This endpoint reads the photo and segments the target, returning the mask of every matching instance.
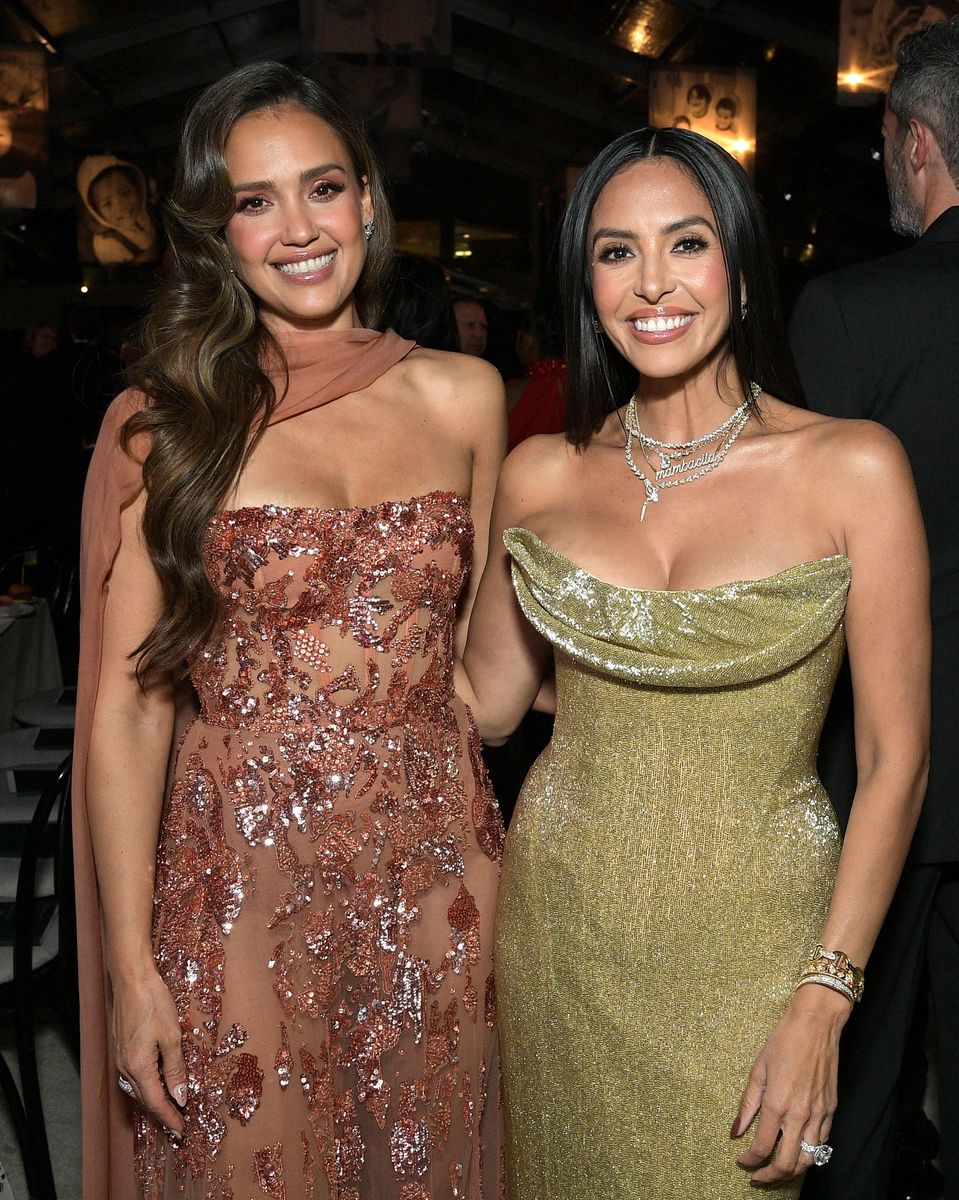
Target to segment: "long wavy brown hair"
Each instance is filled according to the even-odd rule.
[[[131,374],[131,383],[142,390],[148,401],[123,427],[125,445],[136,433],[148,432],[152,446],[142,468],[146,497],[142,534],[162,586],[163,609],[154,627],[133,653],[141,681],[150,672],[181,672],[190,656],[216,633],[221,616],[220,597],[203,561],[204,538],[210,521],[221,506],[267,424],[278,399],[263,364],[282,359],[280,348],[258,317],[257,299],[232,271],[224,230],[236,204],[224,156],[227,139],[237,120],[250,113],[292,105],[316,115],[332,128],[349,152],[357,179],[366,178],[376,219],[353,299],[362,325],[375,326],[392,256],[393,224],[378,163],[357,121],[321,85],[281,64],[267,62],[242,67],[206,89],[192,105],[184,125],[173,189],[164,214],[173,260],[173,277],[156,296],[141,331],[144,354]]]

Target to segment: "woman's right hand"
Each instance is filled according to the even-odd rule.
[[[133,1097],[142,1108],[179,1138],[185,1127],[182,1110],[187,1098],[187,1074],[183,1055],[181,1030],[173,997],[158,972],[153,968],[138,977],[115,981],[113,987],[113,1027],[115,1060],[119,1073],[133,1085]]]

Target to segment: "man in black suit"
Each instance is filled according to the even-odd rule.
[[[884,160],[894,230],[919,241],[890,257],[842,270],[809,283],[800,297],[791,324],[791,338],[810,407],[836,416],[878,420],[897,434],[911,459],[926,526],[932,562],[933,694],[931,770],[924,809],[897,895],[867,969],[865,999],[846,1027],[840,1052],[839,1108],[829,1139],[836,1151],[828,1168],[811,1172],[803,1195],[840,1200],[886,1200],[893,1170],[901,1103],[900,1074],[908,1035],[927,970],[939,1041],[941,1152],[947,1198],[959,1198],[959,16],[915,32],[902,42],[883,120]],[[844,824],[855,786],[850,690],[838,691],[821,749],[819,769]]]

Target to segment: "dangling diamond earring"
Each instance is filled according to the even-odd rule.
[[[745,320],[747,314],[748,308],[747,301],[743,300],[741,304],[741,320]]]
[[[371,219],[363,223],[363,228],[366,241],[369,242],[372,238],[374,226],[374,221]]]
[[[602,332],[602,327],[597,317],[595,315],[592,319],[592,325],[595,332],[600,333]]]

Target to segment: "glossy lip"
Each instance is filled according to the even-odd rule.
[[[330,277],[336,264],[337,249],[320,252],[314,250],[298,254],[288,256],[270,263],[271,267],[277,270],[277,275],[286,282],[296,285],[308,285],[324,281]],[[278,269],[280,266],[298,263],[314,258],[320,258],[332,252],[333,257],[326,267],[316,271],[299,274],[288,274]]]
[[[631,315],[626,322],[626,327],[630,336],[645,345],[657,345],[673,342],[681,338],[693,328],[698,314],[679,308],[666,306],[642,310]],[[675,317],[677,316],[688,316],[693,318],[688,324],[669,330],[647,332],[636,329],[632,322],[636,320],[648,320],[658,317]]]

